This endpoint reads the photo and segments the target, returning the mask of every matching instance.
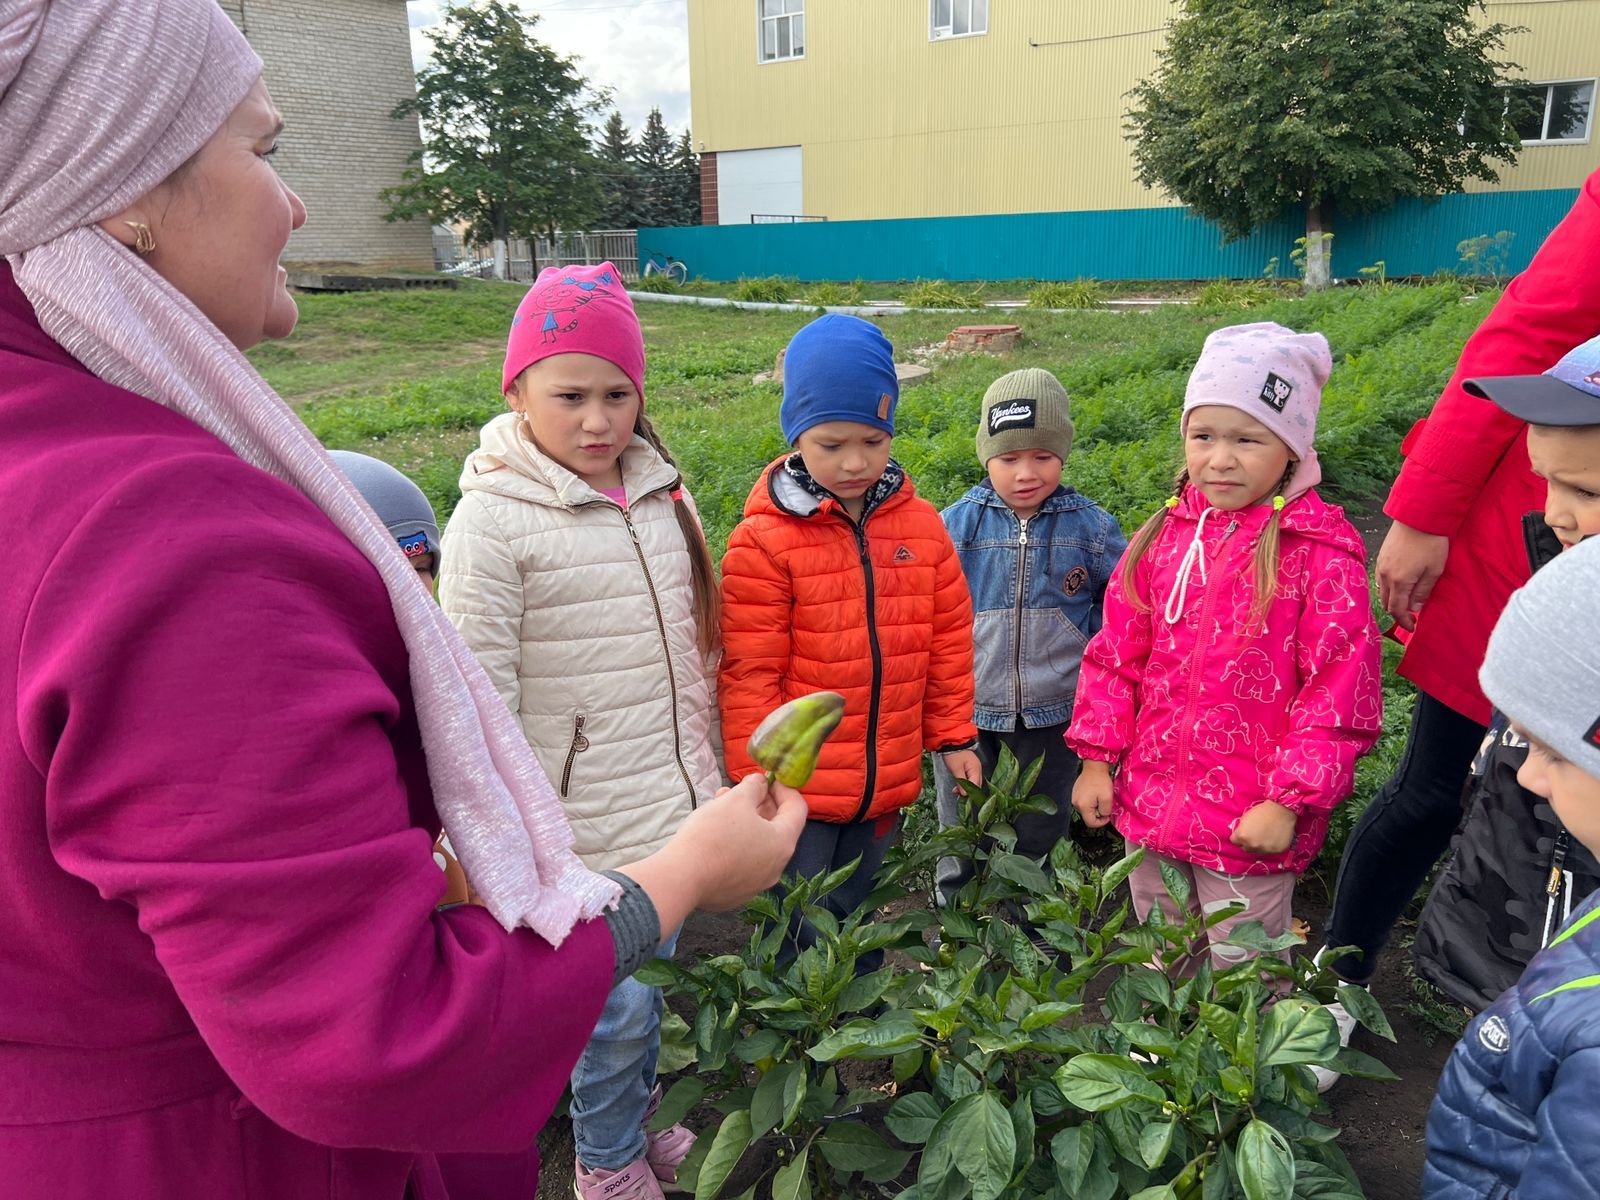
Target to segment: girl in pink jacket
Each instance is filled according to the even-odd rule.
[[[1239,964],[1249,952],[1224,943],[1234,925],[1254,918],[1274,937],[1289,929],[1293,885],[1320,849],[1331,809],[1351,791],[1354,763],[1374,744],[1381,727],[1380,644],[1371,612],[1362,541],[1339,508],[1324,503],[1313,489],[1321,475],[1313,444],[1316,414],[1331,364],[1326,338],[1260,322],[1211,333],[1189,381],[1182,415],[1185,461],[1174,495],[1136,534],[1107,590],[1103,628],[1086,650],[1067,744],[1084,760],[1072,801],[1090,827],[1114,820],[1118,831],[1147,854],[1129,879],[1135,911],[1142,921],[1156,902],[1171,911],[1159,864],[1175,867],[1190,883],[1192,909],[1209,913],[1234,904],[1243,910],[1208,930],[1210,958],[1218,971]]]

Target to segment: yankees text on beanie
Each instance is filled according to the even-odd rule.
[[[976,440],[977,457],[984,466],[997,455],[1028,449],[1045,449],[1064,461],[1070,452],[1074,434],[1068,393],[1053,374],[1041,368],[1025,368],[1002,375],[991,384],[984,394]]]

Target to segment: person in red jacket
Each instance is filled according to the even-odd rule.
[[[856,317],[826,314],[799,330],[786,350],[780,425],[795,451],[769,464],[753,488],[722,563],[724,655],[718,689],[727,770],[733,779],[756,772],[746,742],[763,717],[788,700],[821,690],[838,691],[847,701],[842,724],[824,746],[806,795],[810,817],[785,875],[817,877],[859,858],[855,873],[824,902],[841,917],[864,900],[896,830],[900,810],[914,802],[921,791],[923,749],[940,753],[952,774],[978,784],[982,775],[975,748],[972,612],[969,592],[953,545],[933,505],[918,497],[908,474],[890,457],[898,390],[891,343],[878,328]],[[813,931],[801,927],[795,943],[809,946]],[[864,956],[859,968],[872,970],[875,956]]]
[[[1394,521],[1376,561],[1380,603],[1396,622],[1395,636],[1407,646],[1399,671],[1419,688],[1404,754],[1396,771],[1375,797],[1347,841],[1326,936],[1328,946],[1357,946],[1362,957],[1346,956],[1331,964],[1338,975],[1355,983],[1369,980],[1394,924],[1448,844],[1461,816],[1460,799],[1471,761],[1484,736],[1491,710],[1477,680],[1490,632],[1512,592],[1530,577],[1520,518],[1542,507],[1546,484],[1529,467],[1525,423],[1461,386],[1472,377],[1538,374],[1600,329],[1600,171],[1587,180],[1576,203],[1464,347],[1457,369],[1428,418],[1418,423],[1401,444],[1405,461],[1384,509]]]

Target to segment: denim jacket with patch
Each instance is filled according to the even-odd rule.
[[[1061,486],[1023,523],[985,479],[941,514],[956,548],[973,599],[975,654],[975,722],[979,728],[1004,732],[1015,728],[1019,715],[1026,728],[1041,728],[1069,722],[1084,647],[1100,626],[1102,597],[1127,543],[1115,518],[1072,488]]]

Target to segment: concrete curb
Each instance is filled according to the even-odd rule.
[[[629,296],[636,301],[641,300],[670,303],[691,304],[714,307],[729,307],[752,311],[801,312],[822,312],[862,316],[885,314],[897,315],[913,311],[928,312],[950,312],[981,311],[981,309],[912,309],[903,305],[873,306],[821,306],[792,303],[741,301],[723,297],[709,297],[636,291],[630,291]]]
[[[901,315],[914,312],[951,314],[997,312],[1015,312],[1026,308],[1019,302],[996,302],[970,308],[915,308],[901,304],[840,306],[821,306],[787,302],[740,301],[728,298],[631,291],[629,296],[635,300],[734,308],[753,311],[796,312],[823,312],[868,317],[878,315]],[[1095,309],[1025,309],[1031,312],[1061,313],[1095,311],[1121,313],[1145,311],[1150,308],[1171,305],[1188,305],[1190,301],[1164,298],[1146,300],[1106,300]]]

